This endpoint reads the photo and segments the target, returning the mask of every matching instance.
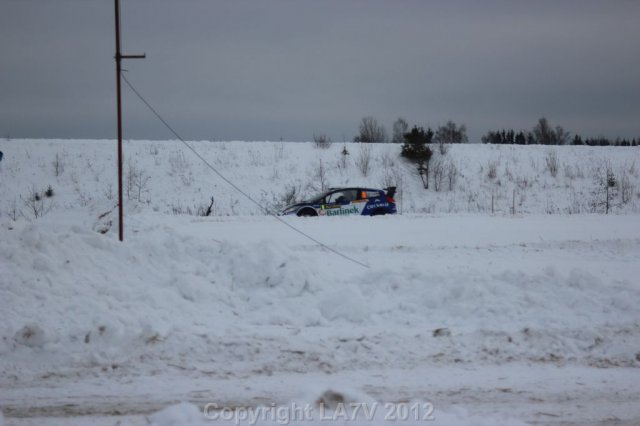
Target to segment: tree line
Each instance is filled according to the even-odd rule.
[[[374,117],[369,116],[362,119],[359,126],[359,134],[354,137],[353,142],[359,142],[371,143],[382,142],[390,142],[386,130]],[[429,132],[433,133],[432,138],[433,142],[444,144],[463,143],[467,143],[468,139],[465,126],[456,124],[452,121],[448,121],[447,123],[438,127],[433,131],[429,128]],[[405,134],[409,133],[409,124],[404,118],[399,118],[394,122],[391,140],[392,143],[405,143]]]
[[[621,138],[611,139],[603,137],[591,138],[584,138],[577,134],[573,136],[561,126],[552,126],[546,118],[541,117],[531,131],[521,130],[517,131],[512,129],[491,130],[481,137],[481,141],[486,144],[549,145],[577,145],[600,146],[636,146],[640,145],[640,139],[629,139]],[[391,137],[390,139],[384,126],[371,116],[363,117],[359,125],[359,133],[353,138],[354,142],[374,143],[381,142],[405,143],[405,134],[409,133],[409,125],[405,119],[399,117],[393,124]],[[464,143],[468,142],[465,125],[458,125],[451,120],[433,130],[429,128],[427,132],[433,133],[430,142],[443,144]]]
[[[584,138],[577,134],[571,137],[569,132],[565,131],[561,126],[552,127],[546,118],[542,117],[531,131],[517,131],[510,129],[506,129],[494,131],[490,131],[481,138],[482,142],[488,144],[506,144],[529,145],[533,144],[550,145],[570,145],[605,146],[638,146],[639,140],[618,138],[614,140],[603,137],[591,138]]]

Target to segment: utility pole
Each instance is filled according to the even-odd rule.
[[[121,94],[121,59],[138,59],[145,58],[146,54],[138,55],[121,55],[120,30],[120,0],[114,0],[115,4],[115,34],[116,52],[115,56],[117,77],[116,81],[117,95],[117,121],[118,143],[118,206],[119,228],[119,240],[123,242],[123,200],[122,157],[122,139]]]

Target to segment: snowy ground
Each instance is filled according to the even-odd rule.
[[[318,149],[311,143],[255,142],[201,142],[189,142],[212,165],[266,207],[278,208],[286,194],[295,191],[298,198],[313,196],[323,188],[353,185],[379,187],[398,186],[397,199],[401,213],[449,214],[454,213],[511,214],[515,206],[515,214],[564,214],[605,213],[607,170],[617,184],[610,191],[610,212],[618,214],[640,213],[640,147],[528,146],[463,144],[450,146],[443,157],[437,147],[431,164],[430,189],[425,190],[413,166],[400,158],[400,146],[396,144],[332,144],[329,149]],[[99,213],[114,206],[117,199],[116,164],[116,142],[107,140],[0,140],[0,150],[5,154],[0,166],[0,217],[34,216],[24,204],[33,192],[43,192],[50,186],[56,195],[44,203],[46,208],[61,210],[83,206]],[[124,146],[124,179],[126,208],[133,211],[150,211],[167,214],[187,214],[209,204],[211,197],[216,201],[213,207],[215,216],[260,215],[264,213],[223,181],[178,141],[125,141]],[[549,163],[555,164],[555,175],[550,171]],[[345,147],[349,155],[340,154]]]
[[[370,265],[368,270],[320,249],[268,217],[194,218],[147,214],[129,217],[128,239],[124,244],[89,230],[81,216],[51,214],[33,224],[3,222],[0,254],[3,265],[3,288],[2,378],[3,411],[17,424],[38,424],[40,416],[125,413],[144,414],[181,400],[228,405],[285,404],[306,394],[308,387],[360,391],[379,401],[429,401],[446,416],[457,406],[479,416],[511,415],[529,421],[547,422],[615,419],[637,421],[640,372],[640,291],[638,259],[640,255],[640,230],[635,216],[538,216],[518,218],[475,216],[404,216],[376,218],[289,219],[344,253]],[[439,337],[433,331],[445,328]]]
[[[61,147],[44,140],[30,157],[41,158],[31,170],[26,159],[0,169],[2,193],[19,199],[21,188],[51,179],[56,185],[55,208],[37,220],[10,216],[5,195],[0,225],[0,404],[6,425],[212,424],[201,412],[207,404],[244,409],[310,403],[318,416],[318,399],[349,403],[383,404],[373,423],[408,423],[383,419],[392,407],[404,406],[433,416],[435,424],[565,424],[640,424],[640,262],[640,228],[631,203],[615,214],[550,215],[426,214],[420,212],[377,218],[285,219],[329,246],[369,266],[365,268],[320,248],[268,216],[252,215],[202,217],[168,214],[160,206],[173,196],[194,196],[195,180],[180,193],[156,183],[154,201],[127,204],[125,243],[119,243],[109,215],[97,220],[105,205],[99,196],[103,182],[88,171],[85,160],[70,162],[57,181],[37,166]],[[338,423],[372,424],[359,416],[356,423],[337,418]],[[5,154],[26,149],[2,146]],[[546,199],[542,189],[528,199]],[[107,163],[98,163],[93,170],[106,170]],[[81,194],[95,194],[83,205]],[[429,202],[415,192],[414,202]],[[614,162],[619,151],[607,151]],[[327,422],[317,417],[304,423]]]

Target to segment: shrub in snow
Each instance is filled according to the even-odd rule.
[[[283,193],[276,202],[274,206],[276,210],[280,210],[287,206],[297,203],[301,200],[301,189],[300,185],[292,184],[287,184]]]
[[[492,180],[496,178],[497,176],[497,171],[498,163],[495,161],[491,161],[488,163],[487,170],[487,177]]]
[[[14,198],[11,205],[9,207],[7,211],[8,216],[11,220],[16,221],[18,216],[18,209],[16,200]]]
[[[319,135],[314,134],[313,136],[314,146],[317,148],[324,149],[328,149],[331,145],[332,142],[330,138],[325,134],[317,134]]]
[[[24,204],[25,210],[22,211],[22,215],[26,218],[32,218],[37,219],[50,212],[53,206],[52,202],[45,202],[45,197],[36,190],[35,186],[32,186],[28,194],[24,199]]]
[[[348,166],[348,157],[350,154],[345,145],[340,153],[340,155],[338,163],[338,168],[341,170],[346,170]]]
[[[367,177],[369,173],[371,164],[371,147],[366,144],[361,144],[359,151],[358,156],[355,161],[357,167],[363,177]]]
[[[402,194],[403,179],[403,175],[402,171],[398,165],[394,165],[393,167],[385,168],[383,171],[383,176],[381,182],[381,186],[384,188],[395,186],[397,189],[397,194]]]
[[[111,210],[101,213],[92,227],[93,230],[102,234],[107,234],[113,225],[113,208]]]
[[[442,188],[443,183],[445,175],[445,168],[444,161],[441,156],[437,156],[439,157],[434,161],[432,169],[433,171],[433,178],[434,188],[436,192],[439,192]]]
[[[559,162],[557,152],[554,150],[548,150],[545,156],[546,169],[548,170],[552,177],[556,178],[559,168]]]
[[[206,217],[210,216],[215,213],[215,200],[213,196],[212,196],[209,201],[205,203],[195,204],[193,207],[189,206],[185,207],[179,204],[171,204],[171,213],[175,215],[185,215]]]
[[[456,165],[452,162],[451,161],[447,163],[446,168],[446,173],[448,185],[448,190],[453,192],[458,175],[458,169]]]
[[[438,328],[433,331],[432,334],[433,337],[450,337],[451,335],[451,331],[447,328]]]
[[[632,198],[635,189],[626,171],[623,171],[619,180],[619,187],[621,198],[622,204],[626,204],[630,202]]]
[[[320,159],[315,171],[316,183],[311,186],[318,188],[317,184],[319,184],[319,189],[322,193],[328,188],[327,181],[327,170],[323,163],[322,159]]]
[[[190,174],[191,172],[191,166],[181,150],[177,152],[179,153],[171,155],[169,159],[169,163],[171,168],[171,176]]]

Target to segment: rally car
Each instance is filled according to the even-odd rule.
[[[390,214],[394,214],[397,212],[394,198],[396,187],[389,187],[384,190],[358,187],[351,187],[349,188],[333,188],[307,201],[301,202],[287,207],[282,211],[282,215],[312,216],[336,216],[359,215],[372,216]]]

